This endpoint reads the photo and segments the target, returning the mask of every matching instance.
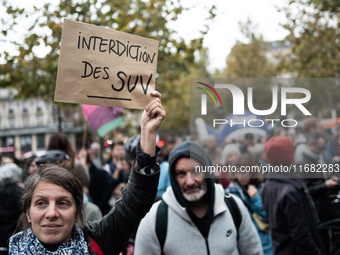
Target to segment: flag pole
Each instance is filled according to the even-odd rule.
[[[82,144],[82,148],[85,148],[86,144],[87,134],[87,123],[85,120],[84,126],[84,130]]]

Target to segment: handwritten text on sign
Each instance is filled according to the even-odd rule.
[[[155,84],[158,50],[158,41],[153,40],[92,25],[65,19],[64,20],[55,97],[55,101],[62,102],[122,107],[127,108],[143,109],[151,99],[150,92],[155,89]]]

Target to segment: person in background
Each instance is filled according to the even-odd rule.
[[[241,167],[250,166],[248,167],[257,166],[256,162],[248,155],[244,154],[239,159],[236,164],[237,173],[233,174],[233,177],[230,178],[231,184],[230,182],[229,186],[225,191],[229,193],[233,194],[239,197],[243,202],[247,208],[250,216],[260,238],[264,254],[265,255],[272,255],[271,246],[272,246],[272,242],[270,234],[269,229],[261,229],[261,225],[257,223],[255,217],[260,216],[263,220],[263,222],[268,223],[267,216],[263,208],[262,201],[261,202],[260,192],[263,185],[263,180],[260,173],[251,173],[247,172],[243,173],[241,171]],[[256,214],[254,217],[254,213]]]
[[[215,136],[213,135],[209,135],[203,140],[202,145],[205,149],[212,160],[213,164],[215,165],[220,163],[219,160],[220,160],[221,152],[219,147]]]
[[[318,223],[321,224],[334,219],[338,217],[336,211],[332,205],[332,200],[330,196],[332,193],[335,197],[339,190],[338,185],[338,178],[333,175],[335,171],[332,171],[332,175],[328,175],[328,173],[324,172],[313,171],[303,175],[304,179],[303,180],[307,187],[311,196],[313,199],[318,216]],[[320,159],[323,153],[325,147],[326,141],[322,134],[316,133],[311,133],[306,136],[307,142],[306,149],[303,153],[302,160],[299,165],[304,169],[310,169],[314,166],[315,169],[317,169],[319,164],[321,167]],[[323,239],[325,247],[329,247],[328,230],[320,230],[320,233]]]
[[[163,161],[160,163],[160,167],[161,169],[159,183],[158,187],[157,196],[159,197],[166,191],[167,187],[171,186],[169,172],[169,167],[168,158],[171,151],[174,147],[174,145],[172,144],[166,144],[162,149],[162,151],[161,156]]]
[[[21,168],[21,163],[19,159],[18,159],[13,155],[6,155],[8,156],[4,156],[3,159],[3,164],[12,163],[16,164],[17,166]]]
[[[238,160],[241,154],[239,146],[233,143],[232,144],[228,144],[224,147],[222,151],[221,156],[220,162],[222,166],[234,166]],[[228,172],[222,172],[219,177],[219,182],[223,187],[225,189],[227,188],[230,182],[228,178]]]
[[[304,254],[325,255],[325,250],[317,225],[317,213],[314,204],[306,187],[303,182],[291,173],[275,173],[274,178],[269,177],[265,183],[261,191],[261,195],[263,206],[268,218],[272,237],[272,250],[273,254],[297,254],[302,255]],[[265,145],[265,152],[268,163],[272,166],[284,166],[289,167],[294,161],[295,146],[291,139],[284,137],[272,137]]]
[[[61,151],[67,154],[68,156],[68,160],[65,160],[64,163],[66,165],[70,165],[67,167],[72,168],[74,168],[74,162],[76,155],[75,151],[73,149],[71,144],[66,135],[67,134],[61,133],[55,133],[50,136],[46,150],[48,151],[52,151],[56,150]]]
[[[267,166],[268,166],[268,162],[266,160],[264,150],[265,145],[262,143],[256,143],[250,150],[250,154],[254,160],[255,160],[258,165]]]
[[[245,136],[243,140],[243,144],[241,145],[240,150],[241,154],[249,153],[249,152],[251,148],[254,144],[254,135],[252,133],[249,133],[245,134]]]
[[[46,150],[48,151],[53,150],[60,150],[65,152],[70,158],[75,159],[75,152],[71,144],[66,135],[67,134],[61,133],[55,133],[50,136]]]
[[[127,175],[126,179],[128,180],[131,170],[132,165],[128,160],[124,158],[124,159],[121,160],[122,168],[125,173],[126,177]]]
[[[102,215],[101,211],[98,206],[89,201],[89,191],[88,189],[89,185],[89,181],[86,173],[85,173],[87,170],[85,166],[76,162],[74,171],[74,175],[77,177],[80,182],[82,186],[83,192],[83,218],[84,222],[82,223],[86,223],[90,221],[93,221],[102,219]],[[81,226],[80,222],[77,223],[78,227],[82,227]]]
[[[111,188],[111,190],[114,190],[117,185],[121,182],[127,182],[127,177],[122,166],[121,161],[125,156],[124,147],[123,148],[124,143],[121,141],[117,142],[112,144],[112,151],[111,156],[112,156],[108,163],[103,166],[103,169],[106,170],[109,176],[109,181]]]
[[[283,127],[276,127],[273,132],[273,137],[278,136],[288,137],[288,131]]]
[[[89,193],[93,203],[97,205],[100,209],[103,215],[105,215],[109,212],[111,208],[109,204],[108,203],[110,199],[112,191],[109,183],[108,176],[107,172],[105,170],[96,168],[96,167],[92,162],[88,153],[86,155],[86,166],[87,166],[89,170],[90,182],[89,189]]]
[[[324,160],[326,164],[331,164],[335,165],[336,164],[340,165],[340,124],[338,124],[336,130],[337,133],[336,134],[333,138],[329,139],[326,145],[326,147],[324,151]]]
[[[126,187],[126,183],[122,182],[123,183],[118,184],[112,193],[111,199],[109,200],[109,204],[112,208],[113,207],[117,200],[121,198],[122,196],[122,192],[125,187]]]
[[[100,155],[100,144],[98,142],[94,142],[92,143],[91,143],[90,147],[91,153],[90,151],[92,161],[94,165],[98,168],[101,168],[102,166]]]
[[[26,169],[24,177],[23,176],[24,181],[24,185],[26,186],[28,182],[32,175],[36,174],[38,170],[38,167],[35,161],[35,158],[37,158],[37,156],[33,154],[33,155],[29,157],[26,161]]]
[[[0,255],[8,255],[8,241],[11,236],[14,232],[21,213],[19,205],[19,200],[22,193],[24,189],[21,180],[21,170],[16,164],[12,163],[8,163],[0,167]]]
[[[307,149],[306,147],[307,145],[307,139],[306,135],[310,134],[311,133],[318,133],[322,135],[323,134],[323,130],[322,128],[320,119],[319,119],[315,117],[309,117],[305,119],[302,131],[303,133],[298,136],[294,141],[295,145],[295,154],[294,156],[295,164],[299,164],[302,162],[303,154]]]
[[[322,134],[316,132],[312,132],[305,135],[306,142],[307,143],[299,146],[300,150],[300,154],[298,159],[295,159],[295,164],[297,165],[312,164],[323,164],[324,161],[323,156],[323,152],[325,148],[326,144],[326,141]]]
[[[236,144],[228,144],[223,148],[222,152],[220,162],[222,165],[229,165],[227,164],[235,165],[239,158],[241,154],[240,149]]]

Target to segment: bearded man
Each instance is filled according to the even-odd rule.
[[[234,224],[235,213],[230,210],[225,201],[225,193],[223,187],[219,184],[215,184],[213,178],[205,178],[205,174],[196,169],[207,169],[212,166],[211,160],[202,146],[193,142],[187,141],[180,144],[172,150],[169,156],[169,172],[171,185],[162,196],[162,200],[155,203],[149,212],[141,222],[138,229],[135,242],[135,255],[157,255],[161,254],[168,255],[207,254],[221,254],[236,255],[241,254],[248,255],[263,254],[260,240],[247,210],[242,201],[233,195],[227,195],[234,200],[234,209],[238,211],[241,219],[238,224]],[[167,226],[164,233],[158,233],[159,217],[167,217]],[[162,214],[158,213],[158,208],[162,203],[166,203],[166,212]],[[162,241],[159,236],[163,236]]]

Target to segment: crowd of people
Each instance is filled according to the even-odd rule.
[[[75,254],[120,254],[125,255],[166,254],[251,254],[337,254],[337,238],[332,231],[340,217],[340,205],[337,199],[339,192],[338,180],[340,159],[340,125],[332,133],[322,128],[320,120],[314,117],[305,118],[302,130],[293,134],[282,127],[273,128],[265,137],[257,137],[249,133],[242,138],[226,142],[219,146],[214,136],[209,136],[202,141],[185,139],[165,144],[161,150],[156,145],[156,132],[165,114],[159,100],[148,105],[141,120],[141,134],[128,138],[125,142],[117,141],[111,145],[110,157],[106,162],[99,152],[100,145],[96,142],[75,152],[65,134],[53,134],[50,138],[45,155],[37,157],[33,155],[20,164],[14,157],[3,157],[0,169],[0,254],[20,254],[21,249],[30,249],[29,244],[34,247],[28,254]],[[264,175],[259,172],[241,172],[242,166],[294,166],[298,169],[322,168],[327,171],[310,171],[304,175],[293,172],[276,176]],[[195,166],[213,166],[234,166],[236,171],[215,173],[214,178],[205,178],[205,173],[194,173]],[[65,234],[58,236],[59,228],[67,229]],[[57,196],[59,190],[63,194],[62,198]],[[155,100],[161,98],[157,92]],[[72,185],[68,182],[78,182]]]
[[[340,125],[334,130],[322,127],[320,119],[313,117],[305,118],[302,128],[293,132],[282,127],[274,128],[268,132],[266,137],[259,137],[256,141],[253,134],[247,133],[242,140],[234,140],[219,147],[213,136],[208,137],[201,143],[216,165],[229,166],[236,166],[237,172],[222,172],[218,174],[216,181],[222,185],[226,191],[239,197],[247,208],[260,238],[264,254],[336,254],[340,252],[338,240],[340,236],[335,236],[336,231],[331,231],[339,228],[338,220],[340,216],[340,206],[338,198],[339,190],[338,179],[339,175],[340,135]],[[271,174],[258,172],[240,172],[241,167],[250,166],[257,166],[259,171],[261,166],[269,166],[285,166],[292,171]]]

